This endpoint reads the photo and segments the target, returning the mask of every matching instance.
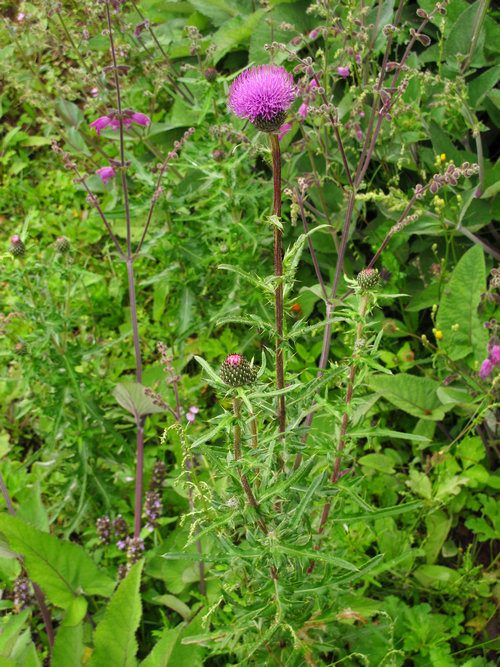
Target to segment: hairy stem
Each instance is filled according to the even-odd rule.
[[[284,371],[282,341],[283,339],[283,284],[281,279],[283,274],[283,269],[281,239],[281,230],[276,226],[274,226],[274,257],[275,275],[278,280],[275,291],[275,323],[277,335],[275,344],[276,352],[276,362],[277,390],[284,389]],[[270,134],[273,168],[273,184],[274,188],[273,209],[274,215],[281,219],[281,156],[278,135],[274,134]],[[278,424],[281,437],[284,437],[286,425],[286,411],[285,398],[282,394],[278,399]]]

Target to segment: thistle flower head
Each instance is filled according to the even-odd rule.
[[[253,383],[255,381],[256,371],[245,358],[238,354],[231,354],[226,357],[222,364],[220,372],[220,376],[223,382],[228,385],[234,387],[241,386]]]
[[[267,65],[261,65],[247,70],[238,76],[231,85],[229,91],[228,106],[230,111],[240,118],[249,119],[259,130],[269,132],[277,132],[285,120],[286,112],[294,101],[295,95],[295,88],[292,75],[283,66]]]

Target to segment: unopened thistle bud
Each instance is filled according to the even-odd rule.
[[[9,251],[14,257],[21,257],[25,255],[26,250],[25,245],[21,239],[18,235],[13,235],[10,240],[11,242],[10,246]]]
[[[365,269],[358,274],[357,279],[358,284],[362,292],[367,292],[372,290],[378,286],[379,282],[379,274],[377,269]]]
[[[209,67],[205,69],[204,74],[205,79],[210,82],[214,81],[217,77],[217,73],[218,74],[216,69],[212,67]]]
[[[223,382],[229,386],[236,387],[251,384],[255,381],[256,371],[245,358],[238,354],[231,354],[223,361],[220,372],[220,376]]]
[[[15,354],[18,356],[22,356],[26,355],[28,351],[27,347],[25,343],[21,341],[21,342],[16,343],[14,347]]]
[[[54,244],[55,248],[58,253],[65,254],[69,251],[70,247],[70,242],[66,237],[62,236],[61,236],[56,239],[56,240]]]

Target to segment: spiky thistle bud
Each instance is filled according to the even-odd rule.
[[[14,347],[14,351],[17,356],[23,356],[27,354],[28,350],[26,344],[23,341],[17,342]]]
[[[232,387],[236,387],[251,384],[255,381],[256,371],[245,358],[238,354],[231,354],[224,360],[221,366],[220,375],[221,378],[224,383]]]
[[[61,236],[56,239],[56,240],[54,244],[55,248],[58,253],[65,254],[70,250],[70,242],[66,237],[62,236]]]
[[[18,235],[13,235],[10,240],[11,242],[10,246],[9,251],[14,257],[21,257],[25,255],[26,249],[25,245],[21,239]]]
[[[370,291],[377,287],[379,283],[379,274],[377,269],[364,269],[358,274],[357,279],[358,284],[362,292]]]

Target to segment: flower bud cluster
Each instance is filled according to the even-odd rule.
[[[34,598],[32,592],[30,580],[26,576],[22,575],[17,577],[13,586],[13,599],[15,611],[17,613],[30,606]]]
[[[451,163],[444,174],[434,174],[429,186],[430,192],[436,194],[440,187],[447,185],[455,186],[461,177],[470,177],[478,173],[479,173],[479,165],[465,162],[459,167],[458,167]],[[415,189],[416,196],[420,199],[422,195],[423,186],[419,186],[417,185]]]

